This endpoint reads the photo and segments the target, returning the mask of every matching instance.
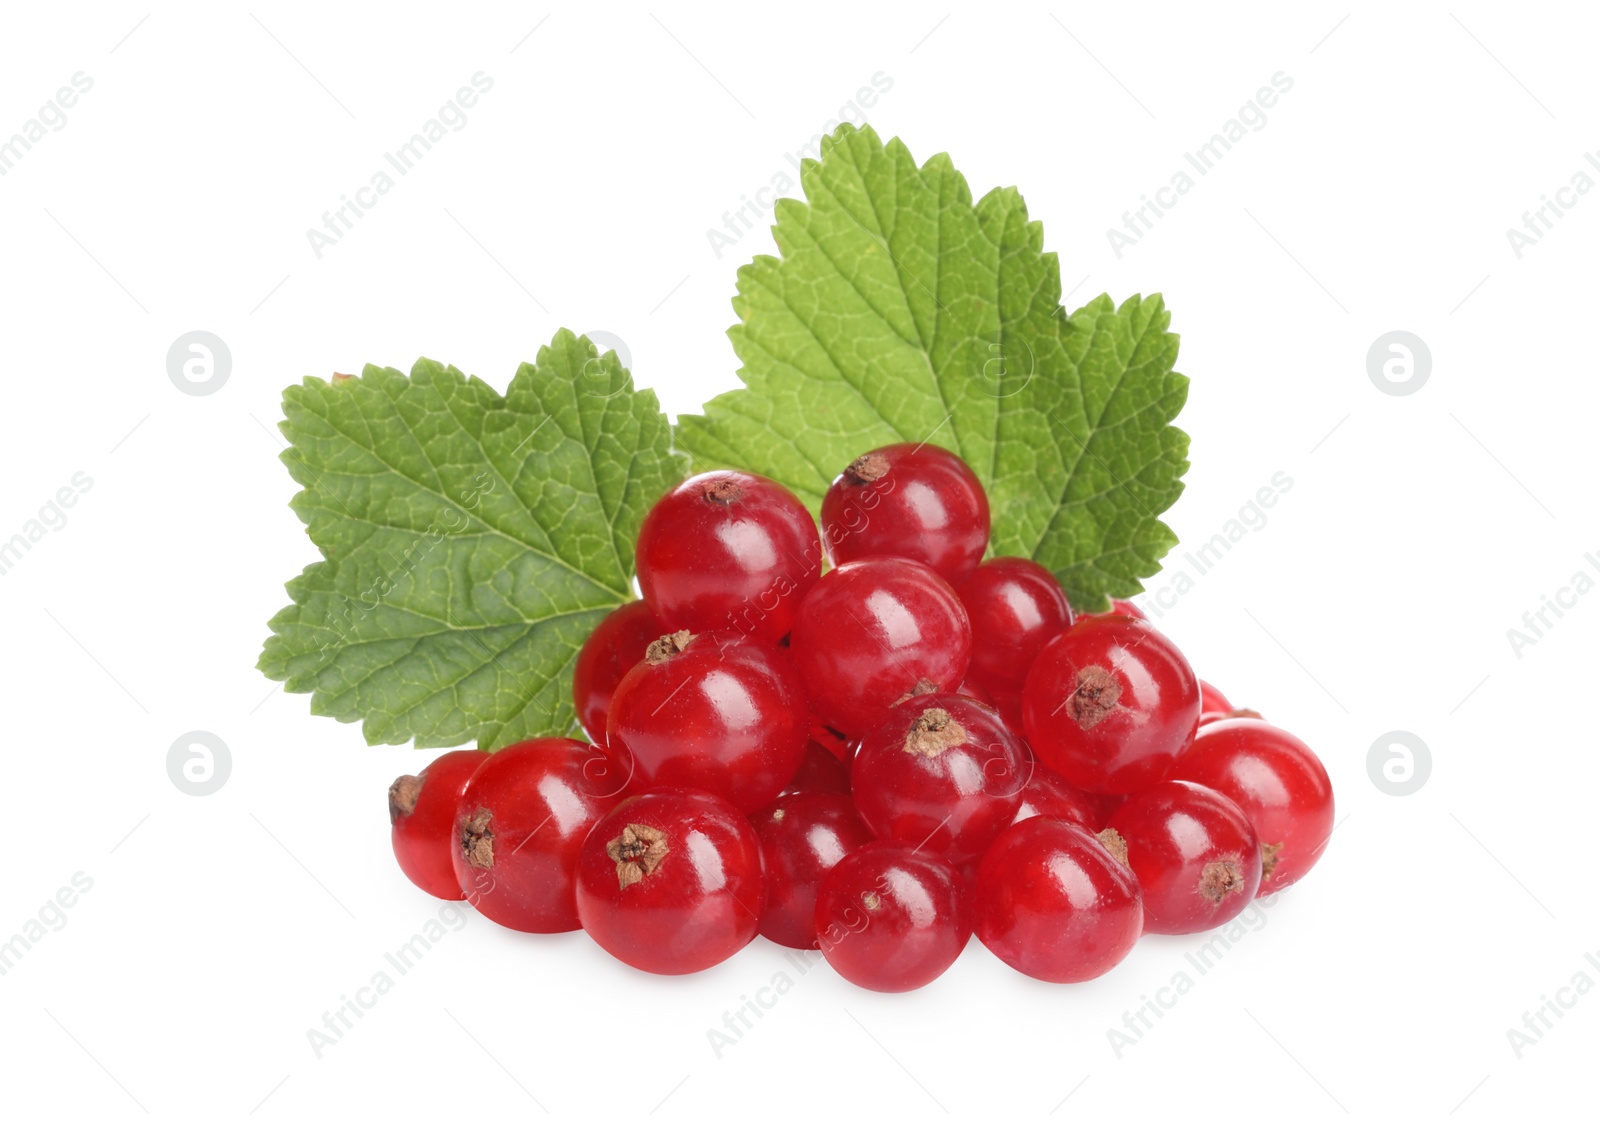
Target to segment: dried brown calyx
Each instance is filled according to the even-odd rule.
[[[1244,708],[1230,710],[1225,716],[1226,719],[1248,718],[1251,719],[1262,719],[1262,714],[1252,709]]]
[[[884,455],[875,452],[860,456],[845,469],[844,476],[859,485],[871,484],[884,477],[890,469],[890,462]]]
[[[892,702],[890,706],[897,706],[914,698],[938,692],[940,685],[925,677],[919,679],[908,692]]]
[[[652,665],[658,665],[685,650],[693,638],[693,634],[685,629],[662,636],[647,646],[645,654],[645,661]]]
[[[937,707],[931,707],[923,711],[909,727],[903,746],[905,752],[923,756],[934,757],[966,741],[968,737],[967,731],[947,710]]]
[[[1088,666],[1079,671],[1076,689],[1064,703],[1065,712],[1084,730],[1092,729],[1114,711],[1122,692],[1121,684],[1112,672],[1100,666]]]
[[[1237,859],[1224,859],[1207,863],[1202,869],[1198,892],[1214,905],[1218,905],[1228,896],[1242,890],[1245,884],[1244,870]]]
[[[654,872],[670,850],[665,834],[660,830],[641,824],[627,824],[621,833],[606,844],[606,853],[616,864],[619,889],[624,889],[646,878]]]
[[[423,785],[423,777],[415,775],[402,775],[393,782],[388,791],[389,814],[392,823],[410,815],[415,808]]]
[[[1275,843],[1262,843],[1261,848],[1261,854],[1263,866],[1263,881],[1270,877],[1280,860],[1280,855],[1284,845],[1282,841]]]
[[[1128,865],[1128,854],[1126,840],[1114,829],[1108,828],[1097,833],[1096,838],[1112,857],[1124,866]]]
[[[731,506],[743,498],[744,488],[734,478],[720,477],[707,482],[703,488],[702,495],[705,501],[711,504],[723,506]]]
[[[486,809],[480,809],[462,826],[460,844],[463,856],[472,868],[485,869],[492,867],[494,860],[494,835],[490,829],[491,813]]]

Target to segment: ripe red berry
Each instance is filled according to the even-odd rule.
[[[902,557],[926,564],[952,584],[958,584],[978,565],[988,544],[991,516],[985,492],[971,468],[956,455],[935,445],[900,443],[873,450],[857,458],[828,488],[821,509],[824,543],[833,564],[873,557]]]
[[[658,974],[687,974],[716,965],[744,947],[756,934],[765,896],[760,844],[748,820],[735,807],[710,793],[671,788],[626,799],[593,826],[583,845],[576,876],[578,914],[584,928],[605,951],[637,969]]]
[[[1028,778],[1021,791],[1021,801],[1013,822],[1018,823],[1038,815],[1044,815],[1074,823],[1092,832],[1105,827],[1106,797],[1095,795],[1074,787],[1056,772],[1034,760],[1028,767]]]
[[[1147,615],[1134,603],[1125,599],[1112,599],[1110,609],[1102,612],[1093,612],[1075,611],[1075,618],[1098,616],[1124,616],[1142,620],[1148,620]]]
[[[1033,659],[1048,642],[1072,624],[1073,616],[1061,584],[1048,570],[1026,558],[1000,557],[981,563],[957,590],[971,622],[973,643],[969,677],[992,692],[1019,693]]]
[[[767,902],[759,924],[760,934],[779,944],[802,949],[818,947],[814,918],[819,887],[825,874],[847,854],[871,840],[871,833],[858,817],[847,795],[812,792],[784,795],[751,819],[761,844],[766,876]]]
[[[714,471],[691,477],[660,499],[644,518],[637,542],[637,573],[644,599],[668,630],[731,631],[775,643],[790,631],[799,604],[820,575],[822,556],[816,525],[802,503],[787,488],[761,476],[734,471]]]
[[[667,629],[643,601],[634,601],[621,606],[607,615],[583,644],[574,663],[573,694],[578,719],[592,740],[605,741],[605,718],[613,694],[624,676],[642,659],[649,644],[667,633]]]
[[[940,976],[960,954],[973,932],[965,885],[951,865],[908,844],[880,841],[866,844],[849,853],[824,876],[818,893],[814,922],[819,947],[830,965],[851,983],[876,991],[899,992],[919,988]]]
[[[1204,680],[1198,680],[1201,694],[1201,709],[1202,715],[1210,713],[1215,714],[1226,714],[1234,708],[1222,692]]]
[[[574,740],[553,737],[527,740],[501,750],[484,760],[468,782],[455,809],[453,860],[456,880],[470,903],[492,921],[524,932],[555,933],[579,928],[573,892],[573,871],[588,828],[609,808],[608,787],[595,781],[609,779],[608,773],[594,771],[605,759],[602,751]]]
[[[1042,815],[1014,824],[993,843],[977,867],[974,922],[980,940],[1001,960],[1030,977],[1057,983],[1074,983],[1098,977],[1121,961],[1141,936],[1144,918],[1140,890],[1132,872],[1109,852],[1093,834],[1077,825]]]
[[[1077,787],[1095,793],[1124,793],[1142,790],[1167,777],[1196,730],[1200,702],[1198,680],[1178,648],[1146,622],[1120,616],[1084,616],[1046,646],[1035,660],[1024,685],[1022,706],[1026,737],[1035,754]]]
[[[490,754],[475,749],[443,753],[417,775],[405,775],[396,779],[388,791],[393,851],[402,871],[415,885],[434,897],[447,900],[461,900],[465,895],[454,871],[454,822],[457,803],[472,773]]]
[[[812,740],[827,750],[846,766],[853,755],[853,741],[837,731],[829,727],[813,714],[810,731]]]
[[[809,716],[802,686],[787,657],[768,645],[742,636],[681,631],[652,642],[645,658],[623,680],[614,695],[607,723],[607,747],[629,775],[629,790],[637,793],[671,786],[698,789],[727,798],[742,811],[751,812],[771,802],[799,769],[808,739]]]
[[[1213,928],[1233,919],[1255,896],[1261,881],[1262,861],[1259,840],[1240,807],[1218,791],[1181,781],[1166,781],[1132,796],[1109,818],[1109,826],[1124,840],[1128,864],[1138,878],[1144,901],[1146,932],[1165,934],[1185,934]]]
[[[791,641],[791,651],[810,698],[813,711],[827,726],[856,737],[880,721],[884,710],[907,694],[957,688],[966,672],[972,639],[966,612],[951,586],[925,565],[899,558],[872,558],[842,564],[823,577],[802,604]]]
[[[1263,844],[1263,875],[1259,894],[1274,893],[1304,876],[1322,855],[1333,829],[1335,809],[1331,783],[1323,764],[1303,742],[1260,719],[1239,718],[1214,722],[1205,726],[1179,762],[1173,776],[1207,786],[1229,797],[1241,808]]]
[[[801,765],[779,795],[807,792],[821,792],[848,796],[850,789],[849,767],[825,747],[813,739],[807,743]]]
[[[991,707],[956,694],[932,694],[913,698],[888,710],[881,724],[862,738],[851,766],[852,794],[861,817],[879,838],[906,842],[957,864],[980,855],[1000,832],[1011,824],[1019,805],[1029,763],[1026,750]]]

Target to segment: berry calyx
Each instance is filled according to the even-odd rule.
[[[823,541],[832,565],[873,557],[900,557],[925,563],[952,584],[959,584],[980,563],[990,535],[990,513],[987,497],[975,474],[959,456],[935,445],[902,443],[873,450],[854,460],[829,487],[821,507]]]

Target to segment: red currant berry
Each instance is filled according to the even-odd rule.
[[[1203,680],[1199,680],[1199,684],[1201,696],[1201,714],[1226,714],[1234,708],[1220,690]]]
[[[802,503],[787,488],[761,476],[735,471],[716,471],[693,476],[661,498],[644,518],[637,542],[637,574],[645,601],[670,630],[730,631],[777,643],[790,631],[799,605],[820,574],[822,557],[816,525]]]
[[[852,741],[843,734],[827,726],[813,714],[810,731],[812,740],[826,749],[847,766],[850,758],[853,754]]]
[[[881,719],[883,710],[910,694],[957,687],[968,666],[971,643],[969,620],[953,588],[929,568],[912,561],[894,558],[873,558],[842,564],[823,577],[802,604],[791,641],[791,651],[811,700],[812,709],[826,724],[847,735],[860,735]]]
[[[1198,682],[1186,659],[1167,638],[1145,622],[1121,616],[1085,616],[1051,642],[1038,655],[1024,685],[1022,706],[1026,738],[1036,755],[1075,786],[1096,793],[1136,792],[1166,778],[1196,731],[1200,700]]]
[[[1208,724],[1180,760],[1174,777],[1204,785],[1230,797],[1242,810],[1261,840],[1264,865],[1259,894],[1274,893],[1303,877],[1321,857],[1333,830],[1335,809],[1331,783],[1322,762],[1302,741],[1260,719],[1240,718]]]
[[[877,449],[857,458],[829,487],[820,509],[825,546],[832,564],[872,557],[902,557],[926,564],[952,584],[959,584],[981,561],[990,535],[990,511],[984,490],[969,466],[956,455],[935,445],[900,443]]]
[[[607,720],[607,744],[613,756],[631,772],[629,788],[637,792],[673,787],[700,789],[727,798],[742,811],[751,812],[771,802],[799,769],[808,739],[809,715],[802,685],[788,658],[769,645],[738,635],[681,631],[652,642],[645,657],[618,685]]]
[[[604,741],[606,713],[617,686],[625,675],[643,659],[647,646],[667,632],[666,628],[642,600],[625,604],[608,614],[584,643],[575,662],[573,681],[573,697],[579,721],[593,741]]]
[[[584,928],[605,951],[637,969],[658,974],[687,974],[714,966],[740,950],[755,936],[765,897],[760,844],[748,820],[734,806],[708,793],[684,789],[670,789],[630,797],[595,824],[583,845],[576,876],[578,915]]]
[[[470,903],[487,917],[508,928],[537,933],[565,932],[579,927],[573,892],[573,874],[580,848],[590,828],[611,805],[591,775],[602,751],[573,740],[553,737],[521,741],[490,756],[475,770],[455,808],[454,876]]]
[[[818,792],[846,795],[850,792],[849,768],[835,755],[813,739],[808,742],[800,767],[779,795],[809,792]]]
[[[1057,773],[1034,760],[1029,766],[1030,774],[1021,791],[1021,800],[1014,821],[1018,823],[1035,816],[1042,815],[1074,823],[1092,832],[1104,826],[1104,797],[1085,792],[1074,787]]]
[[[850,852],[870,841],[872,836],[855,811],[847,796],[823,793],[800,793],[783,796],[751,819],[761,843],[767,883],[767,902],[759,924],[759,933],[774,942],[794,948],[817,948],[817,937],[814,919],[818,890],[825,874]]]
[[[906,842],[956,863],[979,856],[1000,832],[1011,824],[1018,808],[1029,764],[1025,749],[992,708],[952,693],[915,697],[889,710],[881,724],[862,738],[851,768],[852,794],[861,817],[879,838]]]
[[[454,822],[457,803],[471,775],[490,754],[476,749],[443,753],[417,775],[404,775],[395,780],[388,792],[393,851],[402,871],[416,886],[438,899],[461,900],[465,895],[454,871]]]
[[[1083,827],[1044,815],[1013,825],[993,843],[979,864],[976,882],[974,925],[982,943],[1006,964],[1031,977],[1059,984],[1091,980],[1117,965],[1141,936],[1144,914],[1139,888],[1132,872]]]
[[[1128,864],[1137,876],[1144,900],[1146,932],[1162,934],[1187,934],[1220,926],[1233,918],[1254,898],[1261,881],[1262,861],[1260,844],[1243,811],[1228,797],[1211,789],[1181,781],[1165,781],[1131,797],[1110,817],[1109,826],[1124,840]]]
[[[904,843],[877,841],[852,850],[821,879],[813,921],[820,949],[829,964],[849,982],[875,991],[898,992],[919,988],[940,976],[959,956],[973,932],[965,885],[950,864]]]
[[[981,563],[957,590],[971,621],[973,646],[969,676],[992,691],[1019,692],[1031,664],[1041,649],[1072,622],[1073,616],[1060,583],[1047,569],[1026,558],[1000,557]]]

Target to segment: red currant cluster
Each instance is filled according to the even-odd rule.
[[[863,454],[836,479],[822,503],[822,531],[790,490],[757,475],[724,470],[691,477],[656,503],[641,527],[636,564],[643,599],[613,611],[581,647],[572,681],[578,718],[597,744],[556,737],[528,740],[496,752],[452,751],[389,790],[395,852],[406,875],[436,897],[466,899],[499,924],[533,933],[585,929],[605,950],[638,969],[667,974],[696,972],[728,958],[759,933],[783,945],[818,949],[847,980],[871,989],[900,992],[931,982],[955,960],[974,932],[1002,960],[1031,977],[1063,983],[1092,979],[1118,963],[1143,933],[1188,933],[1224,924],[1256,897],[1295,882],[1318,860],[1332,831],[1333,799],[1327,772],[1305,744],[1225,700],[1131,604],[1076,617],[1054,575],[1025,558],[982,559],[989,540],[989,502],[971,469],[948,450],[904,443]]]

